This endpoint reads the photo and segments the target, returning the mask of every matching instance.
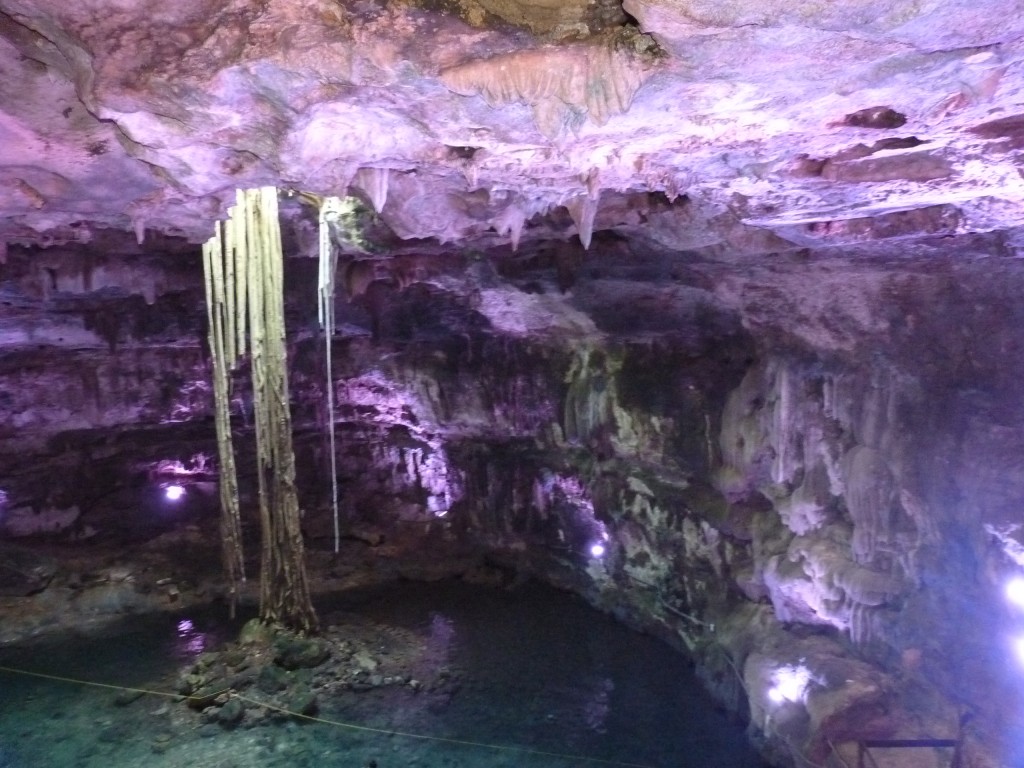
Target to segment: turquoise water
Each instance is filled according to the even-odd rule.
[[[741,728],[716,711],[683,659],[662,643],[621,626],[570,595],[535,585],[509,592],[449,582],[436,584],[398,584],[355,592],[321,603],[321,615],[342,627],[331,634],[346,639],[383,672],[400,669],[407,683],[368,685],[357,691],[328,686],[319,694],[319,718],[431,739],[271,717],[230,730],[208,722],[171,698],[148,696],[128,701],[113,691],[0,673],[0,768],[117,768],[121,766],[231,768],[327,766],[394,768],[561,768],[623,764],[656,768],[759,768],[763,764],[747,745]],[[159,690],[173,690],[178,671],[200,652],[214,649],[236,632],[212,610],[182,616],[133,619],[108,637],[68,639],[0,651],[0,664],[52,674]]]

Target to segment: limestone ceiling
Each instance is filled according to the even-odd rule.
[[[892,238],[1015,229],[1024,214],[1024,13],[1016,0],[624,0],[206,0],[172,3],[148,0],[0,0],[0,244],[44,244],[89,239],[100,228],[206,238],[239,187],[273,183],[318,194],[359,193],[399,237],[491,244],[612,229],[645,236],[672,248],[706,248],[755,253]]]

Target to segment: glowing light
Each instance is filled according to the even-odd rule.
[[[1014,577],[1006,584],[1005,591],[1005,596],[1009,602],[1019,607],[1024,608],[1024,578],[1020,577]]]
[[[185,489],[182,485],[170,485],[165,488],[165,498],[171,501],[176,501],[182,498],[185,493]]]
[[[1014,640],[1012,644],[1019,663],[1024,664],[1024,637],[1019,637]]]
[[[591,556],[595,558],[599,558],[603,556],[606,551],[606,546],[602,543],[594,543],[590,548],[590,552]]]
[[[801,701],[805,694],[810,681],[810,672],[806,667],[800,666],[787,667],[778,669],[773,677],[773,687],[769,689],[767,694],[770,701],[776,704]]]

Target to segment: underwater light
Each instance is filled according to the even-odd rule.
[[[602,543],[594,543],[590,548],[590,552],[591,556],[595,558],[599,558],[603,556],[606,551],[606,546]]]
[[[180,485],[174,484],[166,487],[164,492],[165,498],[171,501],[176,501],[182,498],[185,493],[185,488]]]
[[[1005,587],[1005,596],[1009,602],[1019,607],[1024,608],[1024,578],[1018,576],[1013,578],[1008,581]]]

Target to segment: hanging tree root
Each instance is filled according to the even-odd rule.
[[[257,448],[259,504],[262,537],[261,558],[260,619],[267,623],[283,625],[302,632],[314,632],[319,624],[310,599],[295,482],[295,470],[287,374],[283,296],[283,259],[275,187],[264,187],[256,190],[238,191],[235,206],[230,210],[223,245],[219,230],[204,248],[217,410],[218,445],[221,461],[222,530],[225,534],[225,567],[233,590],[237,573],[242,575],[237,486],[228,407],[228,372],[247,351],[251,361]]]

